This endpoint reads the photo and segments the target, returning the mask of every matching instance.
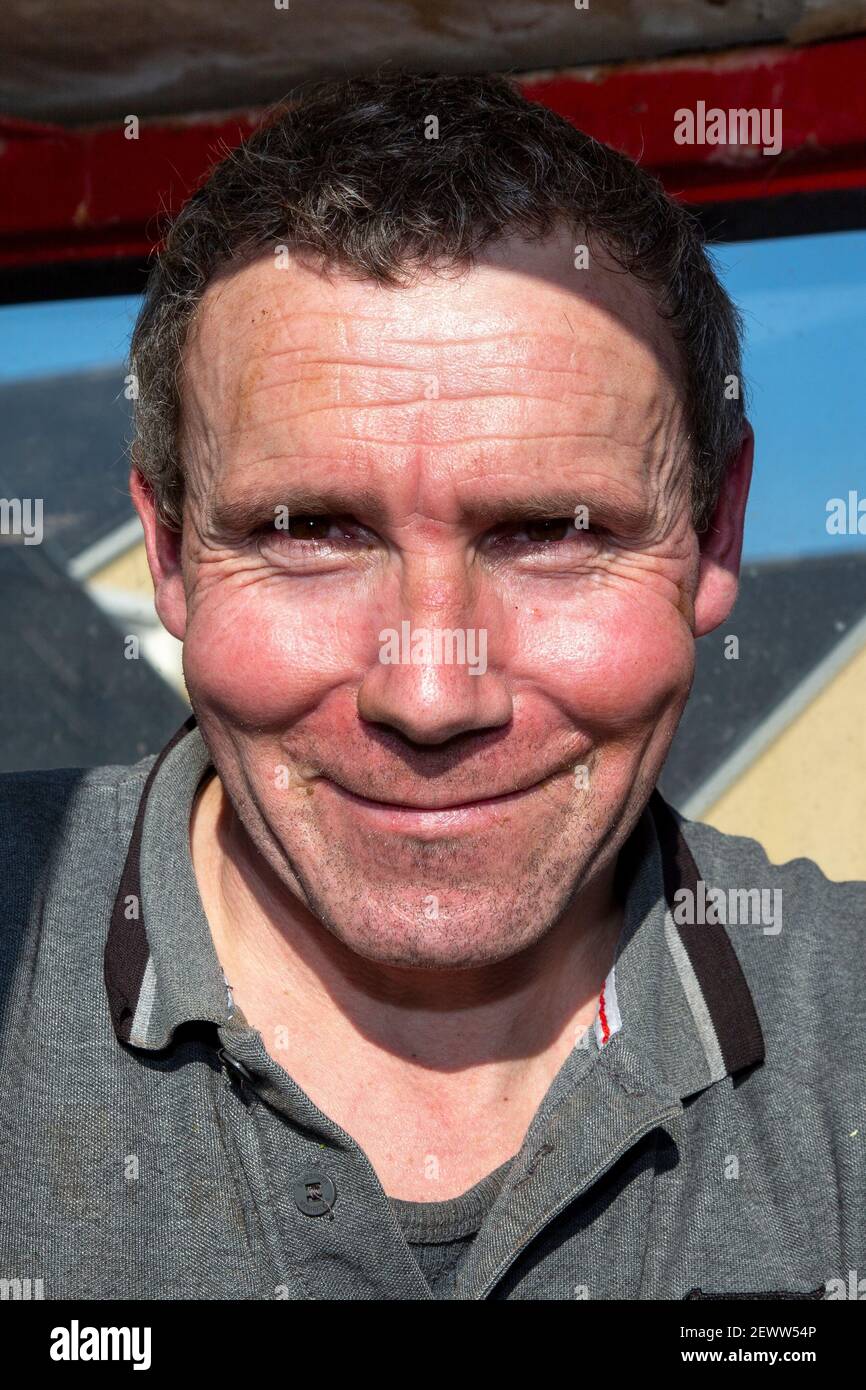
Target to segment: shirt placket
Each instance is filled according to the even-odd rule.
[[[360,1146],[317,1108],[268,1053],[255,1030],[224,1027],[220,1031],[222,1060],[234,1082],[235,1100],[231,1117],[270,1254],[276,1298],[416,1300],[433,1296],[406,1241],[378,1177]]]
[[[628,1066],[627,1051],[610,1046],[611,1057],[600,1056],[577,1089],[542,1127],[532,1130],[505,1187],[471,1251],[454,1297],[477,1300],[495,1296],[499,1283],[512,1284],[520,1277],[520,1262],[534,1241],[545,1235],[560,1216],[576,1202],[592,1198],[605,1176],[655,1129],[682,1112],[682,1103],[672,1091],[655,1088]],[[642,1262],[641,1213],[645,1218],[653,1196],[651,1171],[631,1196],[633,1207],[618,1197],[604,1220],[588,1219],[581,1234],[570,1233],[574,1280],[564,1281],[562,1298],[574,1297],[568,1288],[587,1285],[589,1297],[638,1297]],[[621,1292],[610,1294],[611,1271],[604,1262],[614,1248],[622,1252],[614,1283]]]

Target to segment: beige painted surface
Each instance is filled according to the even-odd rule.
[[[145,547],[142,540],[89,577],[88,585],[99,588],[112,588],[126,591],[142,597],[153,598],[153,585],[147,562]]]
[[[700,819],[727,833],[746,835],[759,841],[775,863],[802,856],[815,860],[831,880],[866,879],[866,651],[864,647]]]
[[[185,687],[182,664],[182,644],[167,632],[158,620],[153,603],[153,586],[147,562],[145,547],[143,541],[134,545],[88,577],[86,588],[96,602],[101,604],[112,617],[123,624],[124,630],[139,636],[143,654],[160,674],[187,700],[188,695]]]

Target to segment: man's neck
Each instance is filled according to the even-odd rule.
[[[240,1012],[261,1034],[267,1051],[319,1107],[364,1147],[388,1194],[408,1200],[442,1200],[461,1193],[516,1152],[539,1105],[565,1058],[594,1020],[599,992],[612,962],[623,914],[613,890],[614,868],[594,880],[567,912],[534,946],[506,960],[467,970],[411,970],[363,958],[343,944],[282,884],[247,836],[215,775],[198,795],[191,820],[191,853],[202,900],[218,956]]]

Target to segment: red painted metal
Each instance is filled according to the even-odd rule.
[[[527,77],[522,84],[525,95],[548,106],[594,136],[632,156],[658,175],[672,194],[694,204],[866,186],[866,37],[801,48],[761,48],[738,50],[721,55],[599,70],[595,74],[576,72]],[[757,147],[675,143],[676,111],[695,108],[701,100],[707,109],[781,109],[783,140],[781,154],[767,156]]]
[[[866,187],[866,37],[799,48],[758,48],[636,65],[526,75],[520,82],[526,95],[551,107],[590,133],[631,155],[659,175],[671,193],[693,204],[804,192]],[[141,122],[137,141],[126,138],[124,125],[73,129],[0,118],[0,171],[4,190],[0,207],[0,267],[33,266],[119,257],[144,257],[160,238],[163,214],[175,212],[210,166],[254,128],[263,113],[249,112]],[[746,146],[678,145],[674,139],[676,110],[695,109],[700,100],[709,108],[778,108],[782,110],[783,148],[775,157]]]
[[[145,255],[159,239],[162,216],[176,211],[210,166],[254,129],[260,113],[238,113],[232,116],[202,117],[164,122],[140,122],[139,139],[126,139],[124,125],[71,129],[0,118],[0,171],[4,192],[0,210],[0,266],[26,265]]]

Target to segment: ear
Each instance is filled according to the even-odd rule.
[[[181,562],[181,532],[171,528],[161,519],[151,486],[133,462],[129,482],[132,499],[143,527],[148,562],[154,585],[155,606],[160,620],[171,635],[183,641],[186,624],[186,601]]]
[[[699,637],[713,630],[730,615],[737,597],[746,505],[752,473],[754,446],[754,435],[750,424],[746,422],[743,441],[739,453],[729,467],[708,529],[700,538],[700,564],[698,582],[694,603],[694,635]]]

